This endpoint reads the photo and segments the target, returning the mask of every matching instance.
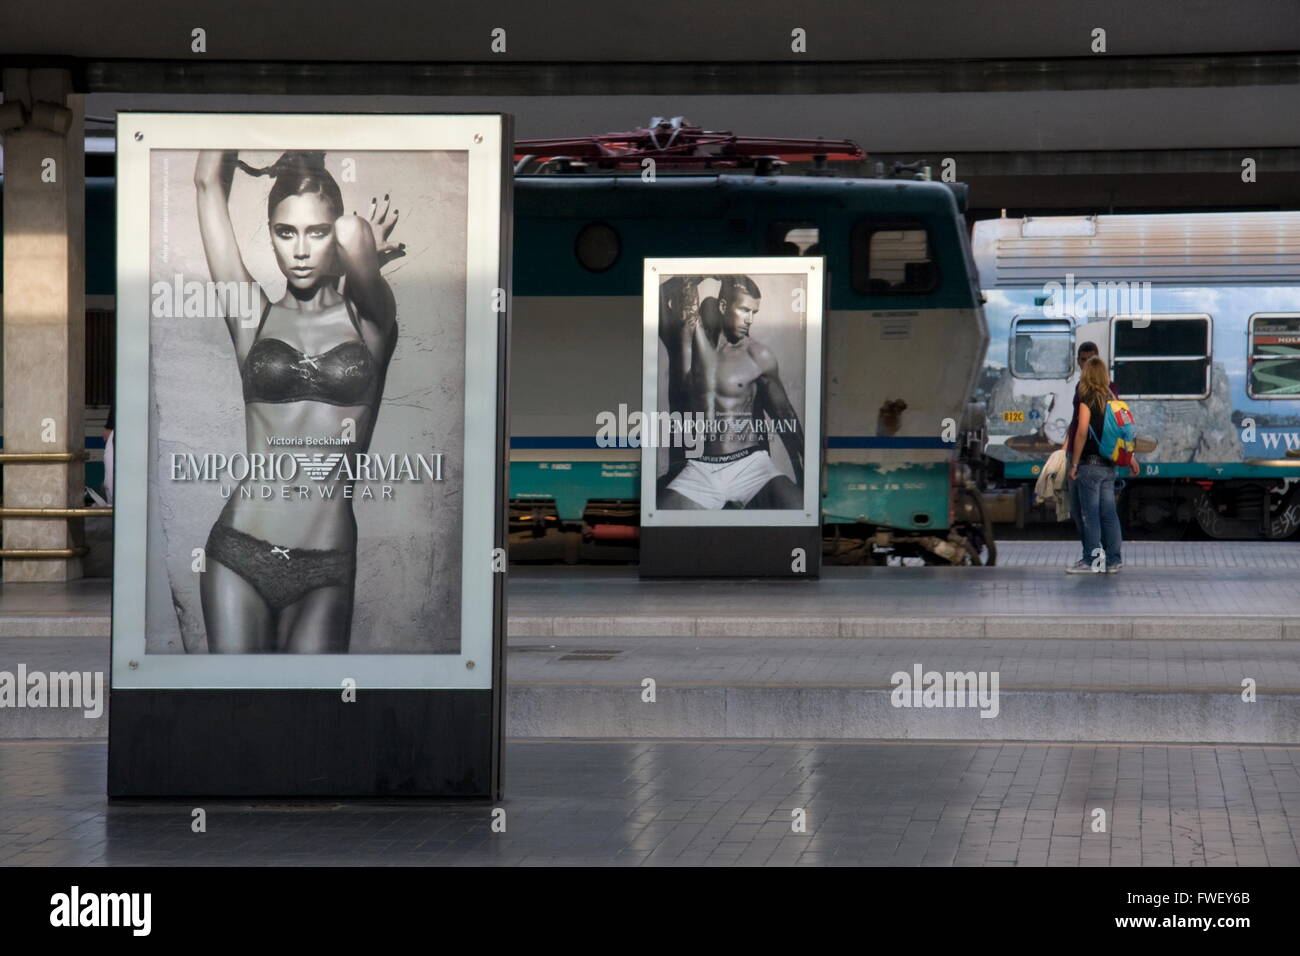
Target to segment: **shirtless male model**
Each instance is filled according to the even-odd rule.
[[[722,509],[729,501],[751,508],[802,509],[803,457],[804,440],[801,423],[781,381],[777,360],[769,348],[751,336],[750,328],[761,307],[761,291],[748,275],[721,276],[718,296],[699,302],[698,285],[705,277],[678,277],[667,280],[662,291],[660,334],[669,355],[669,410],[688,414],[703,413],[705,425],[702,454],[690,460],[660,494],[659,509]],[[782,439],[797,478],[793,482],[776,465],[769,452],[768,435],[774,431]]]

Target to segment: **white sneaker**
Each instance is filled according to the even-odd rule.
[[[1105,568],[1107,573],[1116,573],[1120,571],[1124,566],[1123,562],[1118,562],[1112,565],[1109,565]]]
[[[1073,574],[1095,573],[1096,569],[1089,563],[1081,560],[1066,569],[1066,573]]]

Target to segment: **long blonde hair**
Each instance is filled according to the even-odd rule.
[[[1110,388],[1110,379],[1106,364],[1099,357],[1094,356],[1085,363],[1081,375],[1079,390],[1081,400],[1087,404],[1104,405],[1113,397]]]

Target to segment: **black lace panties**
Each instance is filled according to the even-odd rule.
[[[211,529],[206,548],[206,556],[218,561],[245,579],[263,598],[272,610],[278,612],[300,600],[310,592],[322,587],[339,586],[352,590],[355,573],[355,551],[339,549],[317,550],[281,547],[233,528],[219,521]]]

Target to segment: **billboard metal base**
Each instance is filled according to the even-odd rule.
[[[641,577],[772,577],[815,578],[819,576],[821,561],[821,527],[646,527],[641,528],[639,571]],[[802,549],[802,558],[795,550]]]
[[[113,690],[110,703],[108,791],[109,797],[252,796],[350,797],[372,796],[497,797],[500,753],[494,748],[493,690],[370,690],[360,687],[353,702],[343,702],[341,690],[292,689],[178,690],[145,689]]]

